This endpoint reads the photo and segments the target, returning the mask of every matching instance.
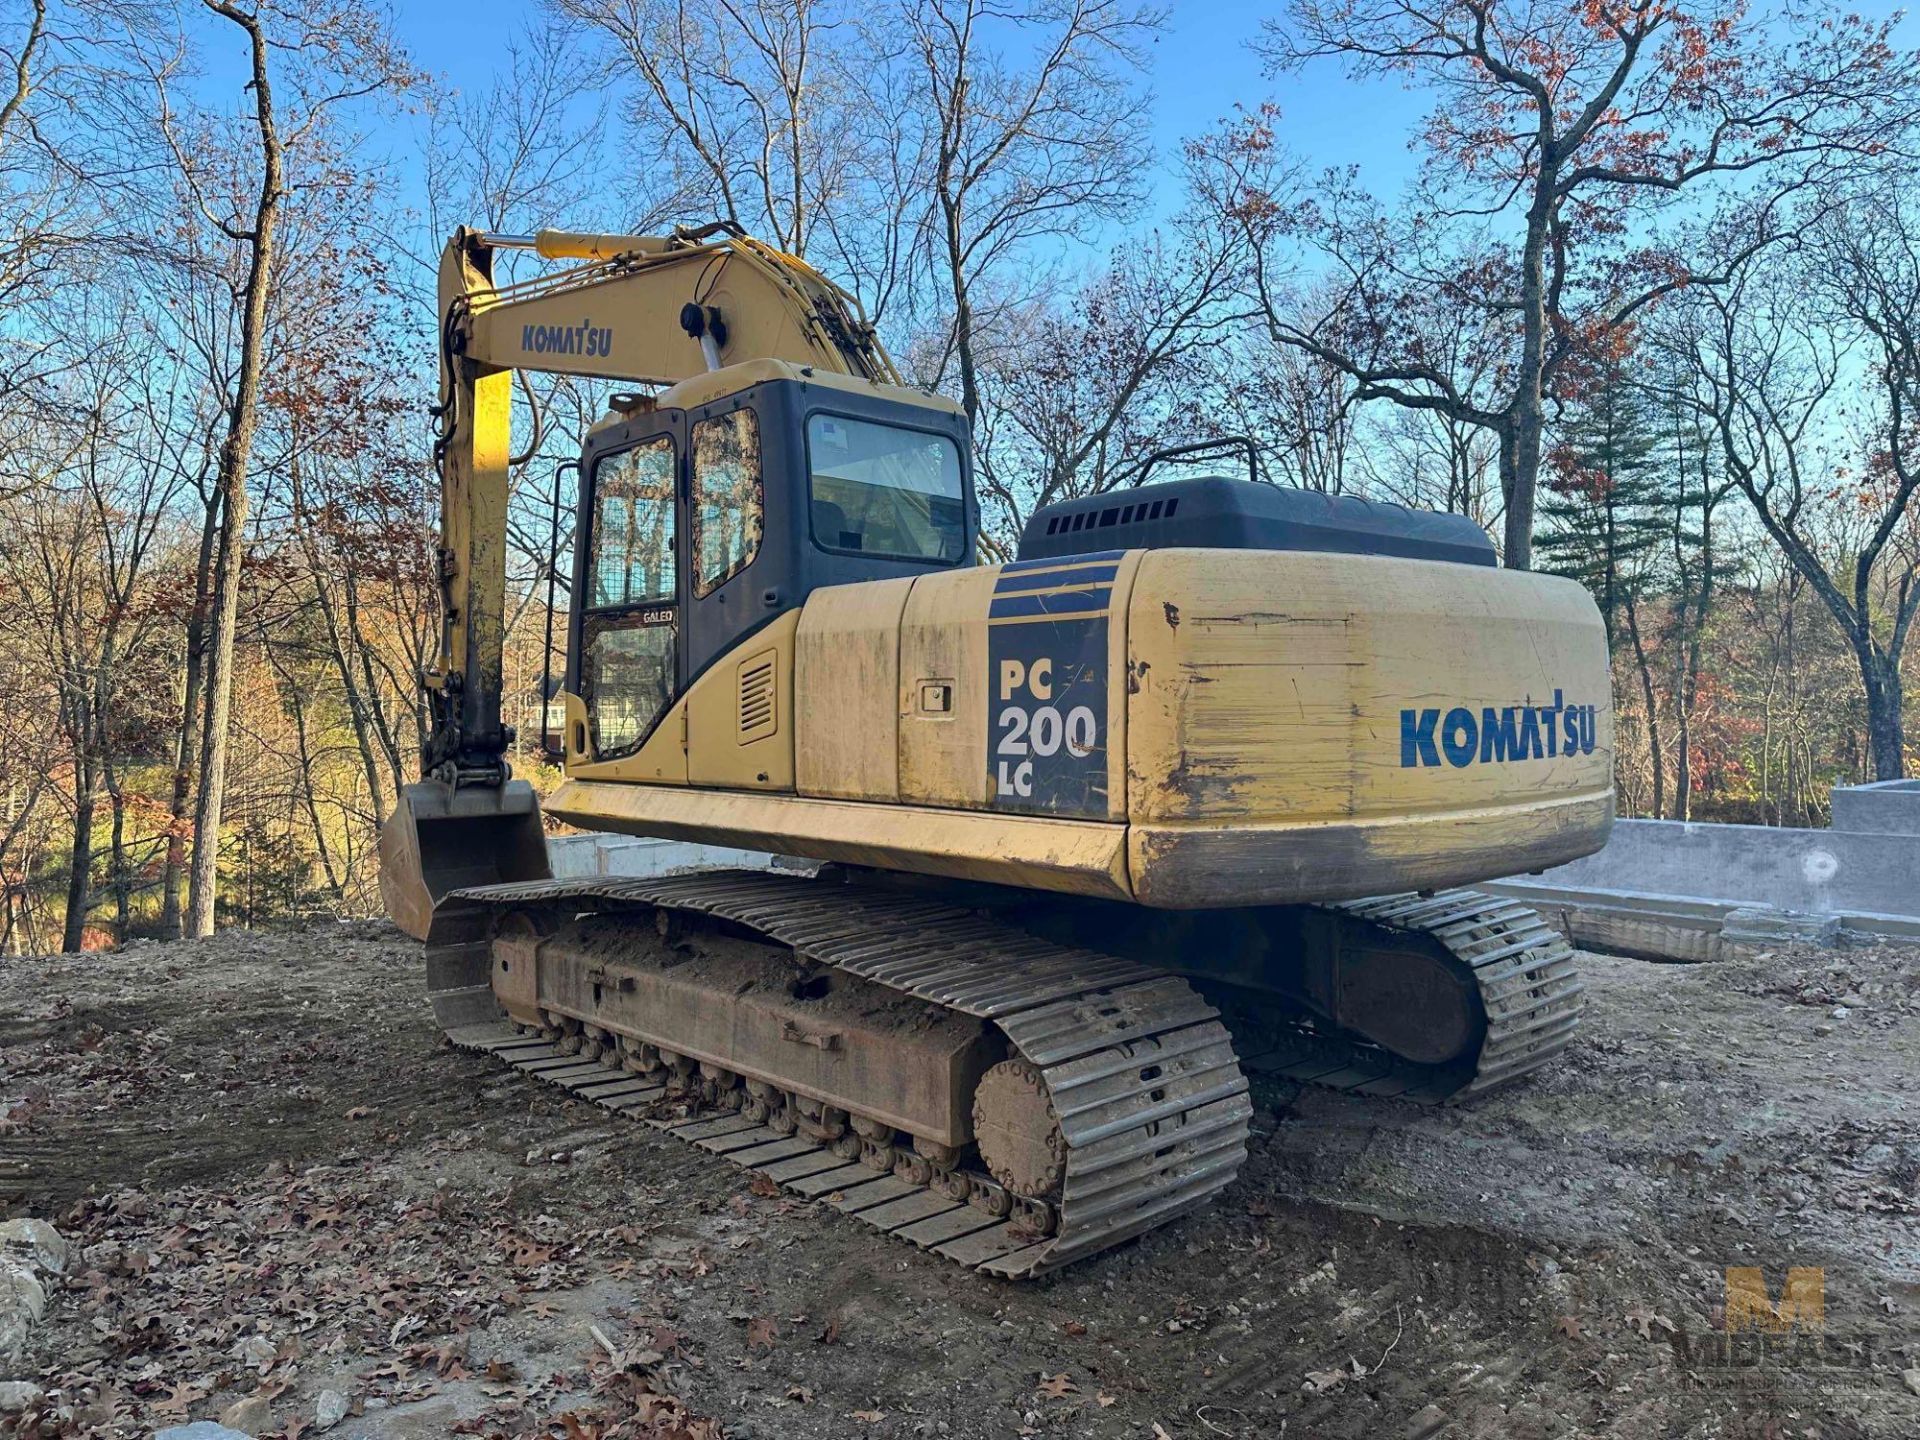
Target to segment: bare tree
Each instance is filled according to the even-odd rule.
[[[684,187],[729,222],[764,236],[792,254],[806,256],[821,213],[838,199],[847,151],[860,140],[859,130],[844,123],[846,81],[863,62],[857,53],[840,53],[836,42],[854,37],[858,6],[821,0],[555,0],[560,12],[611,41],[623,63],[616,70],[638,82],[630,115],[645,142],[650,164],[683,167]]]
[[[1387,212],[1339,173],[1305,189],[1277,143],[1271,106],[1226,127],[1208,146],[1223,174],[1224,214],[1262,242],[1258,282],[1273,335],[1348,371],[1365,397],[1446,413],[1496,436],[1505,506],[1505,563],[1527,568],[1547,406],[1571,354],[1612,344],[1619,329],[1662,295],[1716,278],[1684,258],[1631,243],[1665,213],[1694,214],[1702,186],[1717,180],[1761,207],[1905,142],[1920,108],[1920,68],[1891,47],[1891,25],[1707,4],[1698,6],[1550,0],[1293,0],[1287,19],[1268,23],[1263,50],[1276,73],[1331,59],[1358,79],[1389,78],[1424,85],[1437,97],[1420,137],[1424,167],[1404,207]],[[1501,358],[1473,384],[1402,337],[1401,314],[1439,299],[1483,312]],[[1279,304],[1297,240],[1325,256],[1344,293],[1329,312],[1302,316]]]
[[[377,14],[349,1],[337,8],[292,13],[225,0],[202,0],[207,10],[238,29],[247,45],[256,188],[245,203],[224,203],[207,184],[208,159],[182,138],[169,104],[164,72],[157,72],[163,136],[206,224],[242,250],[246,273],[235,297],[240,315],[233,389],[215,474],[221,520],[213,561],[212,603],[206,657],[206,735],[197,781],[186,931],[204,937],[214,929],[219,847],[233,683],[234,650],[248,510],[248,470],[258,425],[267,311],[278,254],[278,232],[287,195],[289,150],[316,131],[334,105],[403,85],[409,77]],[[293,83],[295,102],[289,119],[276,110],[274,86],[277,74]],[[290,33],[284,41],[272,32],[282,24]]]
[[[1159,445],[1218,433],[1211,420],[1197,424],[1193,400],[1203,386],[1203,364],[1243,318],[1226,302],[1237,264],[1230,237],[1184,227],[1172,234],[1151,236],[1115,252],[1107,268],[1072,291],[1014,313],[1004,335],[982,349],[979,376],[981,412],[976,440],[977,479],[986,501],[1000,510],[1005,533],[1015,534],[1034,508],[1068,496],[1097,493],[1119,482],[1138,458]]]
[[[977,304],[1002,270],[1035,238],[1077,235],[1098,220],[1119,215],[1139,194],[1146,157],[1140,138],[1145,94],[1136,82],[1143,47],[1159,26],[1159,15],[1116,0],[1036,0],[1012,13],[987,0],[926,0],[905,10],[922,92],[917,122],[927,126],[929,208],[920,235],[920,250],[951,301],[950,352],[957,368],[961,403],[971,421],[981,414],[979,337],[990,321]],[[996,46],[1010,42],[1033,58],[1011,62]]]
[[[1865,696],[1872,771],[1877,780],[1905,775],[1902,660],[1920,598],[1920,433],[1920,220],[1891,178],[1886,189],[1853,196],[1788,245],[1745,265],[1734,285],[1695,298],[1700,321],[1691,339],[1692,403],[1711,426],[1727,475],[1747,499],[1762,527],[1824,604],[1854,655]],[[1866,381],[1857,403],[1853,390],[1856,375]]]

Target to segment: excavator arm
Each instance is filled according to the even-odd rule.
[[[489,234],[461,227],[442,252],[438,278],[440,389],[434,457],[441,485],[440,571],[444,624],[437,663],[424,675],[432,718],[422,758],[423,783],[408,787],[382,835],[382,886],[390,913],[410,932],[426,939],[440,897],[461,885],[545,874],[537,800],[526,784],[512,781],[506,757],[515,737],[502,718],[512,387],[515,371],[541,371],[664,386],[740,361],[770,359],[896,385],[897,373],[856,300],[799,259],[720,223],[660,237],[542,231],[532,237]],[[503,249],[527,250],[572,265],[510,284],[494,284],[494,256]]]

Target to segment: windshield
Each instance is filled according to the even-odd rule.
[[[965,554],[965,506],[959,454],[951,439],[933,433],[816,412],[807,423],[812,523],[815,539],[823,547],[881,557],[955,563]]]

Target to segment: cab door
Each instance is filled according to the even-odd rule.
[[[575,734],[569,749],[595,764],[627,758],[641,751],[671,713],[685,682],[680,634],[682,577],[685,571],[684,424],[676,414],[649,417],[648,432],[614,437],[588,455],[582,498],[576,610],[573,625],[571,690],[584,703],[584,735]],[[676,736],[670,750],[685,758]]]

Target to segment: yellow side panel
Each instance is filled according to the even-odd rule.
[[[583,828],[772,851],[830,861],[1114,899],[1127,899],[1127,827],[1109,822],[1052,819],[890,804],[860,803],[780,795],[599,783],[570,778],[544,804],[545,813]]]
[[[983,567],[918,577],[905,608],[900,637],[900,687],[899,794],[904,801],[973,808],[986,807],[990,798],[986,756],[988,715],[986,618],[999,567]]]
[[[989,621],[992,604],[1009,572],[998,566],[919,576],[903,616],[901,639],[900,797],[905,801],[988,809],[996,805],[989,752],[989,721],[999,703],[990,658],[992,624],[1020,624],[1018,620]],[[1107,759],[1105,817],[1125,819],[1126,599],[1141,552],[1132,552],[1096,567],[1114,570],[1106,629],[1106,709],[1101,728]],[[1050,580],[1069,587],[1092,563],[1068,556],[1045,567],[1029,567],[1021,575],[1034,586],[1014,593],[1025,597],[1043,592]]]
[[[585,705],[570,693],[566,698],[569,738],[569,761],[567,772],[570,778],[688,785],[688,706],[684,696],[663,715],[638,752],[618,759],[583,764],[574,762],[575,718],[585,721]]]
[[[708,667],[687,692],[689,779],[693,785],[788,791],[795,785],[793,693],[795,638],[801,611],[791,609]]]
[[[915,580],[906,578],[816,589],[808,598],[798,622],[794,651],[796,784],[802,795],[844,799],[898,801],[899,647],[901,617]]]
[[[1392,558],[1302,553],[1157,550],[1142,559],[1130,601],[1129,819],[1133,887],[1146,903],[1175,906],[1343,896],[1466,882],[1558,863],[1599,848],[1611,819],[1612,721],[1604,633],[1591,598],[1575,583],[1535,574]]]
[[[1610,680],[1598,615],[1588,594],[1573,582],[1524,572],[1377,557],[1299,553],[1162,550],[1144,556],[1131,603],[1132,730],[1130,736],[1129,814],[1133,820],[1223,818],[1245,821],[1336,819],[1474,809],[1607,790],[1611,780]],[[1551,707],[1557,690],[1564,706],[1596,706],[1593,748],[1567,750],[1564,725],[1542,741],[1540,758],[1482,760],[1477,724],[1484,708]],[[1464,764],[1449,763],[1441,735],[1426,749],[1425,711],[1467,710],[1475,720],[1473,756],[1464,759],[1464,726],[1452,736]],[[1413,748],[1403,765],[1402,719],[1410,710]]]

